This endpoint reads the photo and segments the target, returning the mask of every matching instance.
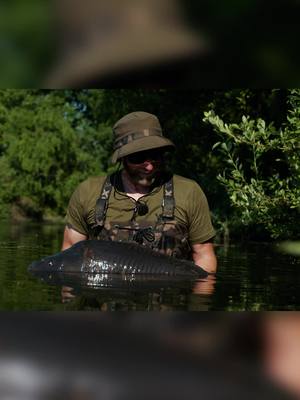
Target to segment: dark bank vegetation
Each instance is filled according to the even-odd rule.
[[[76,185],[90,175],[104,174],[111,171],[112,137],[111,127],[117,119],[134,110],[144,110],[158,115],[163,127],[165,135],[174,141],[177,147],[169,162],[175,173],[195,179],[203,188],[209,200],[215,225],[220,235],[257,240],[282,239],[299,239],[300,167],[299,137],[300,133],[300,90],[273,89],[261,90],[240,89],[222,91],[132,90],[20,90],[0,90],[0,217],[44,219],[63,217],[70,196]]]

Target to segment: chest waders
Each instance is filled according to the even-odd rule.
[[[131,220],[125,223],[116,221],[106,221],[106,216],[109,202],[109,198],[113,187],[111,183],[110,176],[108,176],[103,184],[100,196],[96,201],[95,210],[95,223],[92,227],[92,239],[125,241],[128,242],[136,242],[168,255],[180,258],[190,258],[190,247],[188,241],[188,231],[186,226],[176,221],[174,217],[175,203],[173,181],[173,177],[163,185],[163,190],[162,213],[158,217],[155,223],[146,220],[136,223],[135,218],[137,207],[134,208],[134,214]]]

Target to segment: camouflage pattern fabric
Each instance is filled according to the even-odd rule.
[[[196,182],[174,174],[173,179],[174,189],[175,209],[171,210],[171,195],[166,207],[163,206],[165,191],[164,185],[155,187],[146,195],[142,199],[149,209],[147,214],[142,216],[138,215],[132,220],[135,206],[135,201],[131,198],[119,186],[117,191],[112,180],[113,186],[108,201],[108,205],[103,226],[94,227],[96,215],[99,223],[103,220],[100,214],[96,212],[96,204],[101,195],[101,189],[106,181],[106,177],[92,177],[81,183],[74,192],[70,200],[67,212],[66,224],[73,229],[91,239],[95,238],[128,241],[135,241],[140,244],[177,257],[186,258],[193,244],[202,243],[212,238],[215,234],[211,221],[207,201],[204,193]],[[169,218],[163,218],[164,212],[169,214]]]

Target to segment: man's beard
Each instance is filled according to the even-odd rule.
[[[126,171],[132,182],[141,186],[150,187],[154,182],[156,178],[157,174],[157,172],[147,176],[142,173],[135,171],[131,171],[133,170],[126,169]]]
[[[124,162],[124,168],[131,181],[136,185],[138,185],[146,187],[150,187],[155,181],[160,172],[160,171],[157,170],[151,174],[144,174],[144,173],[129,167]]]

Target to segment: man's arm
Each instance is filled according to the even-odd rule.
[[[192,257],[195,264],[200,266],[205,270],[210,273],[215,273],[217,269],[217,260],[214,252],[213,243],[211,242],[207,242],[205,243],[192,245]]]
[[[87,236],[82,234],[81,234],[73,229],[66,226],[64,232],[63,242],[62,246],[62,250],[65,250],[72,246],[74,244],[80,241],[88,239],[87,238]]]

